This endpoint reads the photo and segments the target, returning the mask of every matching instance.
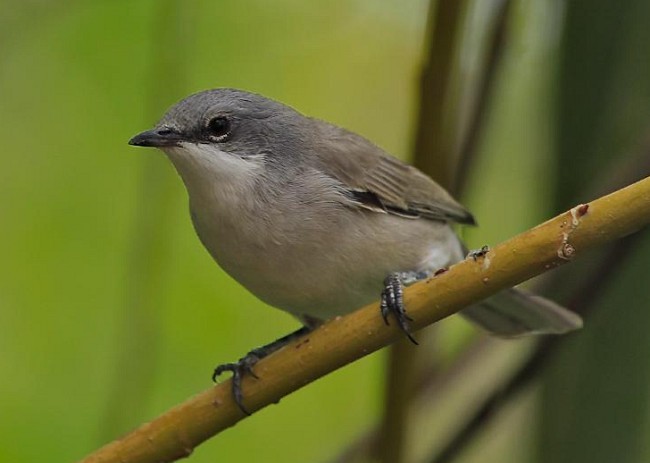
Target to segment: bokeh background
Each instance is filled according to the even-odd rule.
[[[192,232],[184,187],[161,152],[130,148],[126,143],[133,134],[152,126],[165,109],[189,93],[224,85],[258,92],[358,132],[404,160],[412,155],[421,99],[420,76],[432,35],[430,8],[440,8],[446,1],[344,0],[312,2],[293,0],[185,1],[74,1],[4,0],[0,4],[0,340],[0,461],[73,461],[210,385],[211,368],[297,328],[294,319],[256,300],[215,265]],[[482,226],[461,232],[471,247],[494,244],[571,206],[648,175],[650,160],[650,3],[645,0],[605,1],[463,0],[450,69],[434,70],[452,77],[441,105],[448,150],[437,155],[457,159],[469,134],[476,138],[461,197]],[[620,247],[602,251],[550,276],[541,285],[550,296],[587,311],[586,328],[554,345],[553,355],[505,405],[480,424],[477,436],[461,446],[457,461],[641,462],[650,460],[650,288],[647,282],[650,248],[647,231]],[[340,370],[247,419],[196,449],[190,461],[287,462],[370,461],[362,441],[383,417],[386,376],[385,353],[378,353]],[[440,322],[430,357],[436,359],[435,375],[422,399],[409,425],[407,461],[432,461],[484,399],[494,394],[536,348],[530,341],[488,341],[460,320]],[[470,122],[481,105],[478,129]],[[504,36],[492,54],[495,32]]]

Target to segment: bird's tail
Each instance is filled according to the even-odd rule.
[[[481,302],[462,310],[461,315],[493,334],[502,337],[513,337],[538,334],[562,334],[582,327],[582,320],[579,315],[566,309],[551,301],[542,297],[520,289],[512,288],[500,292]]]

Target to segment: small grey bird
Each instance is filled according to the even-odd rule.
[[[171,108],[154,129],[140,133],[130,140],[131,145],[156,147],[166,152],[188,190],[192,222],[200,240],[218,264],[258,298],[297,317],[306,327],[296,333],[303,333],[325,320],[355,310],[379,298],[385,321],[391,312],[407,334],[409,322],[401,300],[402,286],[431,275],[436,271],[465,258],[465,250],[449,223],[474,224],[473,216],[427,175],[395,158],[361,136],[321,120],[306,117],[286,105],[249,92],[226,88],[205,91],[189,96]],[[544,298],[511,288],[462,311],[462,315],[494,334],[509,337],[527,334],[563,333],[581,327],[580,317]],[[221,365],[214,373],[233,370],[235,399],[244,411],[239,382],[257,360],[285,343],[292,335],[255,350],[236,363]]]

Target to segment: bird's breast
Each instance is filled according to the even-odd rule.
[[[226,197],[217,202],[211,200],[210,205],[191,204],[194,226],[203,244],[221,267],[255,295],[269,304],[300,316],[305,314],[322,319],[349,312],[378,298],[384,277],[391,272],[427,269],[433,265],[442,267],[455,259],[457,242],[449,226],[429,221],[406,219],[389,215],[356,210],[334,203],[313,204],[308,206],[293,205],[291,209],[283,211],[268,205],[261,214],[259,204],[244,202],[225,204]]]

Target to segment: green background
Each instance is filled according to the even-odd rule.
[[[235,87],[258,92],[362,134],[395,155],[406,159],[411,148],[427,8],[427,1],[168,1],[77,1],[61,2],[4,0],[0,8],[0,313],[0,461],[73,461],[210,385],[211,368],[298,327],[294,319],[256,300],[213,263],[191,230],[184,187],[161,152],[128,147],[129,137],[153,125],[165,109],[189,93],[213,87]],[[580,201],[607,191],[607,180],[639,150],[650,129],[650,8],[645,1],[541,2],[522,0],[515,2],[507,50],[501,61],[464,203],[473,211],[482,227],[462,232],[473,247],[500,241]],[[582,333],[571,338],[539,386],[518,399],[473,445],[462,461],[541,461],[638,462],[650,459],[648,397],[650,393],[650,314],[647,273],[650,244],[646,238],[625,270],[613,276],[598,311]],[[383,368],[381,352],[334,373],[258,413],[197,448],[190,461],[326,462],[382,416]],[[466,43],[459,57],[459,89],[475,75],[490,19],[488,2],[473,2],[463,30]],[[590,261],[564,272],[567,282],[582,280]],[[468,331],[463,323],[451,319],[440,324],[454,336]]]

